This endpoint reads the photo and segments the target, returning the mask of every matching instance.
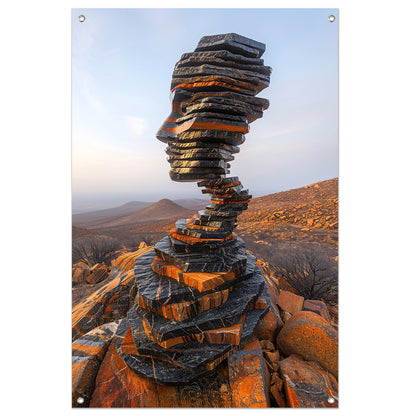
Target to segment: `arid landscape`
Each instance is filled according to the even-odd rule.
[[[338,253],[338,177],[295,189],[251,199],[248,210],[239,215],[236,233],[243,238],[247,247],[257,258],[267,272],[279,277],[280,286],[309,299],[322,299],[326,302],[336,325],[337,319]],[[103,258],[95,258],[94,263],[106,262],[109,266],[112,259],[123,252],[134,250],[143,242],[151,246],[173,228],[177,219],[192,217],[197,211],[208,204],[208,199],[163,200],[154,203],[130,202],[116,208],[82,214],[73,215],[73,264],[81,261],[80,254],[93,242],[108,249]],[[74,283],[73,300],[74,304],[97,288],[95,285]]]

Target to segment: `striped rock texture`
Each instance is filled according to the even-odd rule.
[[[196,398],[198,407],[268,407],[265,367],[259,341],[253,336],[256,326],[270,309],[270,298],[260,269],[253,255],[247,252],[243,240],[233,233],[237,223],[237,216],[247,209],[251,196],[237,176],[228,177],[230,164],[249,130],[249,124],[260,117],[269,104],[267,100],[255,96],[269,85],[271,68],[264,65],[261,57],[265,50],[264,44],[233,33],[223,35],[205,36],[199,42],[194,52],[183,54],[174,69],[171,81],[172,111],[155,136],[166,144],[171,179],[175,181],[194,181],[211,195],[211,204],[190,218],[177,221],[174,229],[150,250],[135,255],[134,266],[132,256],[115,262],[114,280],[74,310],[74,340],[110,316],[118,319],[111,306],[118,303],[125,314],[118,326],[105,358],[96,375],[95,388],[90,397],[89,407],[193,407],[192,398]],[[216,402],[213,385],[224,393]]]

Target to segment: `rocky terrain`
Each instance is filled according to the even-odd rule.
[[[308,300],[280,287],[278,278],[269,273],[268,264],[257,262],[262,269],[271,299],[271,308],[257,326],[253,337],[242,350],[236,352],[222,362],[213,373],[185,386],[163,386],[145,379],[134,372],[121,360],[115,349],[115,334],[121,319],[127,312],[135,295],[132,291],[134,277],[133,266],[136,258],[143,255],[153,248],[143,244],[138,250],[121,254],[108,266],[98,264],[90,268],[82,264],[74,265],[72,275],[95,290],[74,305],[72,314],[73,346],[73,407],[276,407],[309,408],[338,407],[338,336],[336,327],[332,325],[328,308],[324,302],[317,300]],[[125,349],[130,351],[135,346],[125,338]]]
[[[163,200],[155,204],[158,221],[154,219],[155,207],[148,211],[147,222],[142,212],[152,206],[124,215],[125,218],[141,218],[142,222],[104,227],[73,227],[74,243],[81,241],[111,241],[111,254],[96,261],[89,258],[74,263],[72,271],[73,291],[73,396],[86,398],[83,404],[73,400],[73,406],[105,407],[109,406],[128,407],[338,407],[338,303],[337,299],[338,283],[338,178],[296,189],[253,199],[247,211],[240,215],[237,232],[244,240],[247,247],[257,258],[270,294],[271,309],[257,326],[254,336],[246,346],[223,361],[214,373],[186,386],[161,386],[142,378],[125,365],[115,350],[114,337],[119,324],[134,300],[133,267],[135,259],[153,249],[152,244],[172,229],[177,218],[191,217],[194,213],[180,207],[168,213],[173,201]],[[125,349],[135,348],[127,343]],[[162,220],[163,215],[172,216]]]

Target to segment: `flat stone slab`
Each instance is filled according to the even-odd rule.
[[[181,151],[185,149],[190,150],[195,150],[193,151],[207,149],[219,151],[225,151],[231,154],[238,153],[240,150],[238,146],[227,145],[227,144],[216,142],[215,139],[212,142],[206,139],[202,141],[184,142],[180,142],[171,140],[167,143],[172,152]]]
[[[187,66],[187,61],[198,64],[204,60],[210,59],[215,61],[220,60],[227,61],[227,66],[230,65],[231,60],[233,65],[253,65],[257,67],[264,67],[264,60],[259,58],[252,58],[246,57],[242,55],[234,54],[226,50],[215,50],[213,51],[190,52],[182,54],[181,58],[176,65],[179,67],[182,66]]]
[[[245,266],[247,261],[247,253],[243,244],[243,240],[239,238],[236,239],[235,243],[225,246],[221,257],[201,256],[201,253],[190,253],[184,254],[175,252],[170,243],[169,236],[165,236],[155,245],[154,249],[158,257],[186,272],[227,272],[235,270]]]
[[[193,160],[210,159],[208,160],[217,159],[227,161],[235,160],[231,153],[225,150],[219,148],[214,145],[210,147],[195,149],[183,149],[177,148],[173,146],[169,146],[165,153],[171,156],[167,161],[182,160]],[[222,167],[230,167],[229,165],[225,165]]]
[[[203,64],[198,66],[182,67],[174,69],[172,77],[175,78],[182,78],[198,76],[221,75],[229,77],[247,82],[252,83],[257,86],[260,79],[270,81],[270,77],[266,75],[260,73],[256,73],[251,71],[247,71],[235,68],[231,65],[227,67],[222,66],[218,66],[207,64]]]
[[[176,231],[169,231],[169,237],[170,241],[173,248],[176,253],[199,253],[206,256],[215,256],[221,255],[223,247],[227,245],[233,244],[233,240],[236,238],[236,234],[229,234],[226,238],[220,239],[211,239],[198,238],[184,235],[176,233]]]
[[[188,224],[187,220],[179,220],[175,223],[176,231],[177,233],[202,239],[208,239],[213,238],[220,239],[225,238],[230,235],[231,231],[222,229],[216,229],[212,227],[208,227],[193,225]]]
[[[147,338],[139,316],[132,308],[127,317],[121,323],[116,335],[116,344],[119,354],[132,370],[149,380],[155,381],[163,385],[183,385],[207,375],[231,354],[243,347],[250,338],[259,320],[267,313],[267,309],[254,309],[247,312],[241,336],[240,345],[214,344],[192,342],[167,349],[161,347]],[[129,327],[131,331],[131,339],[128,333]],[[267,297],[267,288],[265,292]]]
[[[226,34],[209,35],[201,38],[197,46],[197,49],[205,46],[212,45],[216,46],[221,45],[225,42],[234,42],[254,49],[258,51],[258,56],[255,57],[259,59],[264,52],[266,48],[265,44],[246,37],[235,33],[228,33]],[[216,49],[215,47],[211,49]]]
[[[175,140],[179,143],[186,142],[194,141],[207,140],[207,142],[211,142],[215,141],[219,143],[222,143],[230,145],[235,146],[243,144],[245,140],[244,133],[235,131],[231,131],[216,129],[202,129],[198,130],[185,131],[180,133]]]
[[[152,270],[159,275],[168,277],[195,289],[196,289],[200,292],[207,292],[217,288],[231,281],[235,284],[238,280],[233,280],[239,278],[241,274],[245,278],[249,278],[254,270],[255,259],[254,261],[249,260],[245,269],[226,273],[207,273],[195,272],[187,273],[183,272],[175,266],[169,264],[158,258],[156,258],[152,264]]]
[[[205,76],[203,75],[199,76],[197,75],[189,78],[173,78],[170,87],[171,91],[178,89],[185,89],[197,92],[205,91],[208,89],[222,88],[251,96],[257,95],[256,94],[261,91],[261,83],[257,86],[251,83],[220,75],[211,75]]]
[[[156,257],[155,252],[150,252],[137,259],[135,266],[135,277],[137,290],[141,297],[146,303],[149,308],[157,308],[163,305],[185,302],[194,302],[198,299],[215,291],[221,291],[229,288],[240,281],[250,277],[255,272],[255,257],[247,252],[245,269],[239,268],[238,270],[243,272],[236,275],[234,279],[224,281],[223,283],[207,291],[201,292],[196,289],[169,277],[159,275],[152,270],[151,266]]]
[[[199,42],[195,51],[216,50],[227,50],[236,54],[242,55],[247,57],[256,58],[260,58],[263,53],[265,49],[265,45],[258,47],[259,46],[253,47],[253,43],[249,45],[244,39],[249,39],[243,37],[239,35],[231,34],[227,34],[223,35],[204,36]],[[243,40],[244,43],[241,43],[235,39]]]
[[[233,289],[229,295],[227,302],[215,308],[203,312],[190,319],[184,321],[178,322],[166,319],[149,311],[135,305],[136,310],[142,317],[145,323],[152,333],[154,339],[160,342],[173,338],[195,333],[206,330],[228,327],[234,325],[239,321],[243,314],[247,312],[263,291],[264,285],[264,281],[259,268],[256,265],[253,276],[234,285]]]

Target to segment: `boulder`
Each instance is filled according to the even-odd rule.
[[[274,342],[276,337],[277,332],[282,328],[284,324],[281,318],[279,313],[274,305],[272,305],[268,313],[261,320],[256,327],[254,334],[258,339],[263,340],[269,340]]]
[[[292,315],[302,310],[304,301],[304,298],[293,293],[284,290],[280,290],[278,301],[278,305],[283,311],[291,313]]]
[[[305,300],[303,307],[303,310],[313,312],[321,316],[329,323],[331,322],[329,312],[326,305],[323,301],[317,300]]]
[[[103,263],[99,264],[98,262],[97,264],[93,266],[90,270],[91,272],[86,279],[87,283],[91,284],[95,284],[100,282],[106,279],[108,276],[111,269]]]
[[[72,284],[75,285],[84,283],[86,278],[90,272],[89,269],[88,265],[82,262],[81,262],[74,264],[72,268]]]
[[[301,311],[292,316],[286,323],[278,335],[276,340],[276,344],[280,352],[287,356],[293,354],[297,354],[301,356],[306,360],[314,361],[318,363],[336,377],[338,377],[338,333],[325,319],[315,313],[307,311]]]
[[[287,407],[296,408],[325,408],[329,407],[338,408],[338,385],[335,377],[327,372],[314,362],[304,361],[299,355],[292,355],[280,362],[279,371],[282,377]],[[272,396],[277,389],[272,387],[271,390]]]

